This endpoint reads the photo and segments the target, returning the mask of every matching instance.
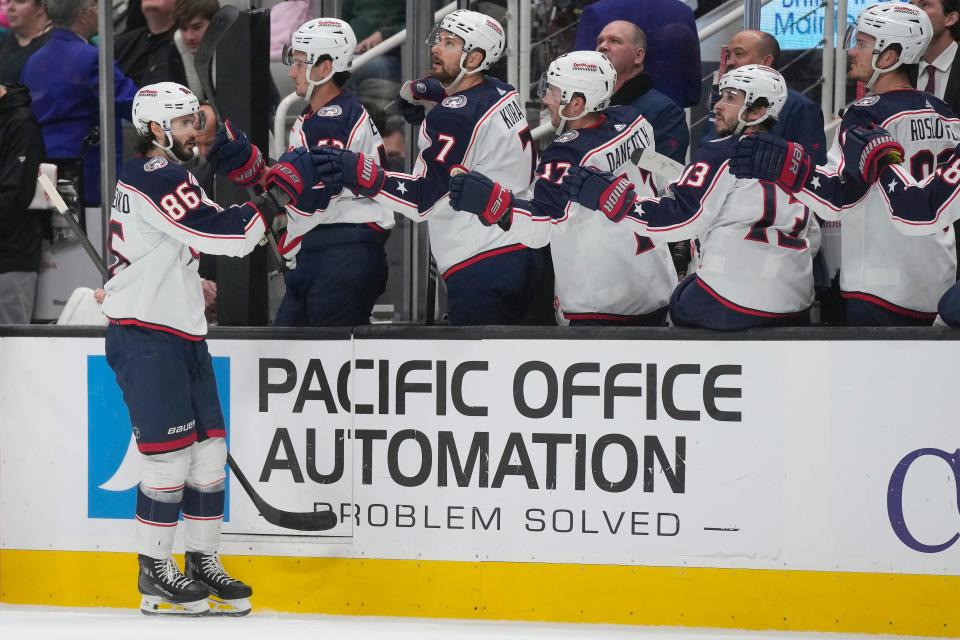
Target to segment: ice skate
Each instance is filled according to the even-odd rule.
[[[142,596],[140,608],[142,613],[149,615],[177,615],[196,616],[207,615],[210,611],[210,604],[206,601],[210,591],[204,584],[188,578],[181,572],[172,558],[157,559],[142,555],[138,555],[139,564],[138,589]]]
[[[252,594],[252,588],[241,581],[231,577],[226,572],[217,554],[206,555],[199,552],[187,552],[185,568],[188,577],[206,587],[210,591],[209,602],[211,615],[235,616],[242,616],[250,613],[251,609],[249,598]]]

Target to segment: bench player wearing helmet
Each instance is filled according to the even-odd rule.
[[[748,137],[770,129],[787,97],[786,83],[778,71],[759,65],[748,65],[726,73],[720,85],[721,97],[715,106],[717,133],[723,136],[700,147],[678,180],[670,184],[664,197],[637,197],[632,187],[623,188],[623,179],[587,168],[572,169],[563,183],[569,197],[589,208],[596,209],[640,235],[670,241],[699,237],[703,256],[697,272],[689,276],[674,290],[670,303],[670,317],[675,325],[731,330],[761,326],[808,325],[810,306],[813,300],[812,260],[807,234],[810,212],[777,185],[753,179],[737,179],[727,169],[741,133]]]
[[[654,133],[649,122],[632,106],[608,107],[617,80],[615,68],[602,52],[580,51],[563,55],[553,61],[541,79],[539,92],[556,128],[557,137],[544,151],[537,170],[532,199],[525,201],[477,171],[450,178],[451,206],[478,216],[483,223],[510,230],[529,247],[538,248],[550,244],[555,275],[555,293],[561,314],[572,324],[664,326],[669,297],[678,280],[667,244],[628,233],[577,204],[567,201],[560,184],[570,167],[588,166],[620,175],[633,183],[640,194],[652,196],[656,193],[649,174],[638,169],[629,159],[634,149],[654,146]]]
[[[828,153],[828,164],[809,171],[803,161],[804,175],[794,174],[790,168],[795,150],[778,138],[759,136],[743,140],[731,167],[739,175],[780,181],[822,218],[841,221],[840,287],[845,301],[847,324],[861,326],[892,325],[929,326],[935,318],[940,297],[955,282],[956,262],[954,230],[946,224],[936,234],[908,239],[897,232],[882,213],[888,209],[880,186],[846,178],[842,150],[851,127],[884,127],[905,151],[906,169],[918,181],[931,174],[938,163],[950,157],[960,138],[960,121],[940,99],[910,87],[908,66],[917,63],[930,41],[932,30],[927,13],[910,4],[888,3],[866,8],[848,32],[849,78],[865,82],[872,93],[854,103],[844,114],[836,141]]]

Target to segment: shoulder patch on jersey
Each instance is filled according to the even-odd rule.
[[[422,81],[418,81],[415,86],[416,90],[421,94],[425,94],[427,90],[427,86],[425,82]]]
[[[499,94],[499,95],[503,96],[506,95],[507,92],[504,90],[498,87],[497,90]]]
[[[151,172],[159,169],[164,167],[169,163],[166,159],[162,157],[153,157],[144,164],[144,171]]]
[[[564,143],[569,142],[575,139],[579,136],[579,132],[575,130],[564,132],[553,141],[560,143]]]
[[[318,110],[317,115],[320,117],[335,117],[343,114],[343,109],[338,105],[332,105],[330,106],[325,106]]]
[[[467,104],[467,97],[463,95],[454,95],[456,96],[451,96],[444,99],[441,104],[445,107],[453,109],[461,108]]]
[[[870,95],[862,98],[854,103],[856,107],[857,106],[871,106],[875,104],[879,101],[879,95]]]

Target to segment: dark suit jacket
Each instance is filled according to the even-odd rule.
[[[960,114],[960,46],[958,48],[949,71],[947,84],[943,100],[955,114]]]

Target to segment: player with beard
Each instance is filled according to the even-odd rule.
[[[849,79],[865,82],[871,93],[853,104],[844,114],[826,165],[811,170],[803,149],[774,136],[756,136],[742,140],[730,165],[736,176],[778,181],[822,218],[841,221],[841,243],[840,286],[845,305],[848,326],[928,326],[934,321],[941,296],[956,281],[956,259],[954,229],[946,223],[931,235],[907,239],[897,232],[883,213],[888,209],[882,190],[891,188],[889,183],[870,185],[860,180],[846,180],[843,146],[852,127],[884,127],[904,150],[905,169],[918,181],[934,173],[937,163],[951,158],[960,136],[960,121],[943,102],[931,94],[913,89],[910,84],[911,66],[917,64],[929,44],[933,29],[926,13],[913,5],[890,2],[864,9],[848,34]]]
[[[431,77],[407,83],[400,95],[410,99],[402,105],[408,120],[422,119],[418,141],[420,151],[412,175],[386,171],[367,153],[322,147],[330,162],[317,166],[325,183],[335,192],[341,183],[361,196],[368,197],[417,222],[429,220],[430,246],[447,287],[449,323],[457,325],[518,324],[528,307],[535,281],[543,266],[542,254],[524,246],[514,234],[483,225],[476,216],[461,214],[450,207],[448,182],[452,173],[475,170],[513,191],[522,191],[530,185],[537,159],[524,112],[513,87],[483,74],[503,54],[505,35],[499,22],[478,12],[457,10],[437,24],[428,40],[432,55]]]
[[[250,587],[228,575],[218,557],[224,501],[226,455],[225,428],[211,359],[205,341],[204,297],[198,270],[199,252],[241,257],[254,249],[277,213],[317,184],[309,150],[288,151],[265,175],[266,191],[246,203],[223,209],[209,199],[183,164],[194,159],[199,106],[196,96],[180,84],[164,82],[142,88],[135,96],[131,112],[145,156],[127,162],[121,170],[110,216],[112,266],[102,310],[110,319],[105,342],[105,355],[123,393],[142,462],[136,509],[141,609],[145,614],[240,615],[250,612]],[[181,512],[186,553],[185,576],[170,555]],[[207,158],[217,167],[218,158]]]
[[[786,82],[778,72],[762,65],[747,65],[726,73],[720,83],[720,98],[714,108],[718,135],[724,136],[700,146],[679,179],[669,185],[663,197],[638,197],[626,179],[588,166],[571,167],[562,185],[570,199],[629,227],[636,234],[665,242],[700,237],[702,257],[698,270],[678,285],[670,299],[669,312],[674,325],[703,327],[718,330],[735,330],[761,326],[809,325],[809,308],[813,300],[812,262],[807,232],[809,211],[772,182],[735,178],[728,170],[730,158],[742,133],[746,139],[770,130],[787,99]]]

